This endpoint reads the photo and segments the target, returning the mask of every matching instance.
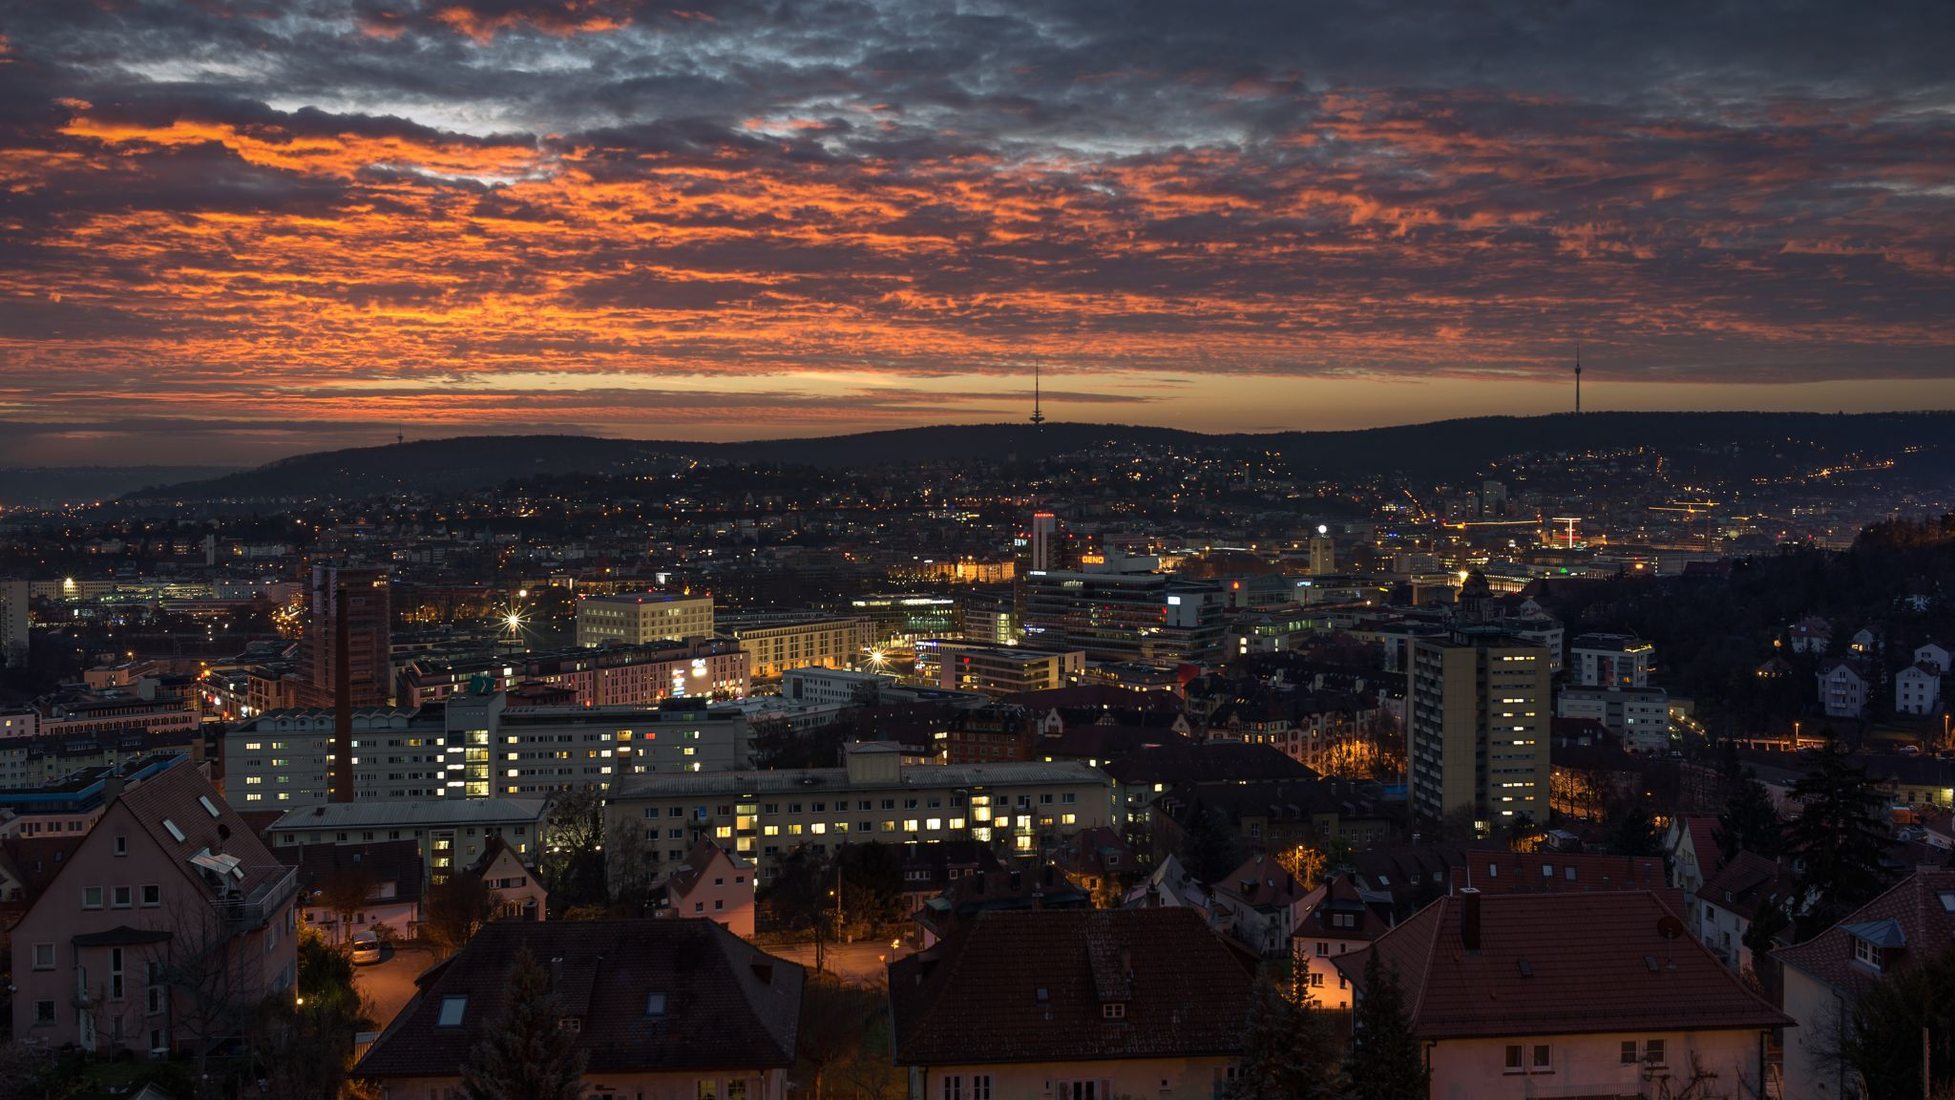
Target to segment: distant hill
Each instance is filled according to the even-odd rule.
[[[214,478],[235,471],[237,466],[175,466],[93,467],[41,467],[0,469],[0,507],[35,507],[109,500],[146,488]]]
[[[575,436],[480,436],[421,441],[293,456],[252,470],[130,494],[127,499],[213,500],[350,498],[406,491],[461,491],[542,475],[632,473],[681,456],[839,468],[942,461],[1035,460],[1109,443],[1281,453],[1297,471],[1328,477],[1391,471],[1418,478],[1442,478],[1522,452],[1569,452],[1649,446],[1667,454],[1757,453],[1795,441],[1829,453],[1892,453],[1909,444],[1945,451],[1955,449],[1955,413],[1663,413],[1657,412],[1477,418],[1348,431],[1213,435],[1155,427],[1061,423],[934,426],[828,437],[732,443],[623,440]]]

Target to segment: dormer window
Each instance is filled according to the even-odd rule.
[[[464,995],[448,995],[441,999],[437,1023],[438,1027],[462,1027],[468,998]]]
[[[1880,948],[1873,943],[1863,938],[1854,937],[1854,953],[1856,961],[1878,970],[1882,967],[1881,953]]]

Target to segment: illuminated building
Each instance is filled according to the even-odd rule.
[[[1080,649],[1092,660],[1206,661],[1214,658],[1220,650],[1225,593],[1217,585],[1180,580],[1162,573],[1032,572],[1025,581],[1023,623],[1027,643],[1048,648]]]
[[[1550,656],[1545,649],[1493,629],[1462,630],[1444,638],[1410,638],[1406,729],[1410,804],[1416,815],[1435,822],[1466,811],[1483,827],[1511,827],[1523,816],[1538,824],[1546,823],[1549,803]]]
[[[664,640],[684,641],[691,638],[712,637],[715,629],[713,598],[710,593],[698,596],[654,592],[585,596],[578,599],[576,617],[576,645],[593,648],[608,643],[641,644]]]

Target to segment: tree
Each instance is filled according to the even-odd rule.
[[[468,942],[479,929],[493,917],[497,903],[496,895],[481,876],[464,872],[455,874],[427,890],[423,906],[422,935],[442,958],[452,954]]]
[[[1337,1041],[1329,1021],[1307,1001],[1299,1003],[1287,996],[1270,973],[1263,973],[1256,982],[1246,1023],[1244,1049],[1235,1080],[1229,1085],[1228,1100],[1334,1100],[1343,1096],[1343,1071],[1336,1049]]]
[[[1843,751],[1831,744],[1818,752],[1816,766],[1796,783],[1791,796],[1804,807],[1785,829],[1786,849],[1800,861],[1799,893],[1807,907],[1800,915],[1801,940],[1819,932],[1876,895],[1883,888],[1882,859],[1888,835],[1882,821],[1887,797],[1862,768],[1852,765]]]
[[[1377,951],[1371,951],[1365,965],[1363,995],[1355,1003],[1353,1023],[1354,1037],[1353,1050],[1345,1065],[1351,1085],[1347,1100],[1426,1100],[1431,1074],[1424,1060],[1423,1046],[1411,1027],[1396,970],[1384,970]]]
[[[1724,810],[1718,816],[1718,824],[1714,835],[1722,862],[1728,862],[1740,851],[1749,851],[1768,858],[1775,858],[1781,853],[1784,827],[1774,806],[1769,792],[1748,768],[1728,784]]]
[[[1886,975],[1860,998],[1853,1011],[1841,1052],[1847,1064],[1865,1079],[1868,1097],[1917,1097],[1925,1095],[1921,1082],[1924,1029],[1927,1035],[1931,1082],[1938,1096],[1955,1084],[1955,1000],[1947,992],[1955,987],[1955,950],[1945,949],[1919,963]]]
[[[378,888],[378,877],[369,866],[362,864],[342,864],[334,867],[321,877],[314,890],[315,898],[321,906],[334,913],[336,920],[336,942],[344,943],[348,937],[347,929],[355,914],[364,909]]]
[[[462,1069],[463,1091],[469,1100],[580,1100],[585,1090],[581,1079],[587,1055],[576,1047],[575,1034],[561,1027],[559,1005],[549,990],[549,975],[526,947],[518,951],[509,972],[503,1012],[475,1045]]]
[[[606,885],[604,855],[605,826],[602,792],[591,788],[562,793],[552,803],[544,830],[543,850],[538,869],[539,877],[554,901],[563,906],[604,905],[610,900]]]
[[[1219,808],[1196,805],[1191,808],[1183,843],[1182,862],[1185,869],[1201,884],[1210,885],[1226,877],[1241,861],[1237,838],[1225,812]]]
[[[1619,806],[1610,825],[1611,847],[1616,854],[1642,857],[1655,856],[1661,853],[1661,842],[1650,809],[1641,798],[1634,798]]]

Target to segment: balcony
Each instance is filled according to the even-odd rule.
[[[281,873],[267,879],[248,893],[215,899],[213,903],[228,927],[235,931],[249,930],[262,926],[297,894],[297,867],[280,867]]]

